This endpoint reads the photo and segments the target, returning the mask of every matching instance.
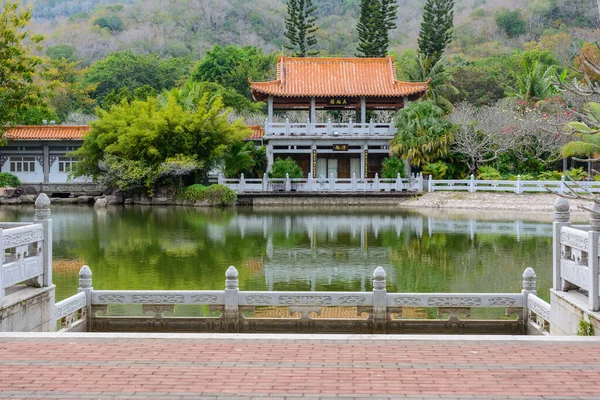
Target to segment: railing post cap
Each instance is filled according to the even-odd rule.
[[[79,273],[79,277],[81,278],[88,279],[92,277],[92,272],[88,265],[83,265],[80,270]]]
[[[373,279],[378,281],[385,280],[386,277],[386,273],[384,269],[380,266],[379,266],[374,270],[373,275]]]
[[[591,217],[590,222],[590,226],[591,224],[592,231],[600,231],[600,204],[594,202],[590,210]]]
[[[43,209],[49,209],[51,203],[49,197],[44,193],[40,193],[36,199],[35,204],[35,208],[36,210]]]
[[[556,222],[569,222],[570,216],[570,205],[568,199],[561,197],[557,197],[557,198],[554,204],[554,218]]]
[[[524,272],[523,275],[523,280],[532,280],[536,279],[536,274],[533,268],[531,267],[527,267]]]
[[[227,280],[228,279],[237,279],[239,274],[236,268],[232,265],[227,270],[225,274]]]

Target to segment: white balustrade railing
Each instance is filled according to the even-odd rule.
[[[32,286],[41,287],[47,287],[52,285],[52,237],[49,205],[50,201],[45,194],[41,194],[35,202],[35,222],[27,223],[0,223],[0,247],[2,254],[0,269],[0,305],[4,297],[6,290],[22,282]]]
[[[555,204],[555,219],[553,225],[553,287],[555,291],[566,291],[574,289],[580,289],[587,292],[590,311],[600,311],[600,259],[599,255],[600,237],[600,209],[595,204],[591,211],[590,225],[571,226],[570,217],[570,206],[567,199],[559,197]]]
[[[527,318],[529,326],[527,331],[531,334],[531,327],[534,333],[544,335],[549,335],[550,320],[551,314],[551,305],[534,294],[528,294],[527,299],[527,309],[529,314]]]
[[[265,121],[265,136],[269,137],[276,136],[296,137],[309,136],[330,136],[334,137],[345,136],[394,136],[397,131],[394,124],[378,123],[373,122],[367,123],[334,123],[330,121],[322,123],[293,123],[288,121],[279,123]]]
[[[528,267],[523,275],[523,289],[521,293],[386,293],[386,272],[379,266],[373,273],[373,290],[369,292],[309,292],[239,291],[238,272],[232,265],[226,272],[225,290],[174,290],[170,291],[154,290],[94,290],[91,285],[91,270],[84,265],[80,272],[80,284],[79,293],[56,304],[55,318],[61,319],[66,329],[86,327],[92,330],[129,330],[136,326],[142,329],[167,331],[171,329],[189,331],[194,329],[225,332],[276,331],[305,331],[310,326],[317,326],[330,332],[358,329],[362,331],[374,333],[398,332],[408,326],[421,326],[423,330],[454,326],[460,321],[460,326],[469,326],[469,319],[461,319],[461,315],[469,315],[472,308],[502,309],[506,315],[517,314],[517,320],[474,320],[474,329],[488,323],[496,329],[508,329],[512,332],[523,332],[528,321],[523,316],[534,315],[549,319],[549,306],[536,296],[536,277],[532,269]],[[446,313],[449,319],[437,318],[416,321],[412,314],[403,315],[403,307],[410,310],[437,308],[439,318]],[[202,314],[188,317],[172,315],[178,306],[194,306],[207,307]],[[120,307],[118,316],[111,316],[108,307],[117,305],[140,305],[143,313]],[[340,310],[338,314],[329,312],[337,306]],[[283,313],[276,316],[268,313],[278,311]],[[71,323],[78,317],[77,325]],[[266,310],[267,314],[261,314],[260,310]]]
[[[379,178],[377,173],[374,178],[359,179],[354,173],[352,178],[334,178],[332,173],[329,178],[314,178],[310,172],[307,178],[269,178],[265,175],[262,179],[246,179],[242,173],[240,179],[227,179],[221,174],[218,178],[218,183],[225,185],[238,193],[269,192],[400,192],[404,191],[413,192],[422,192],[424,180],[421,174],[413,175],[409,178],[401,178],[398,174],[398,177],[393,179],[385,178]]]
[[[570,190],[578,192],[600,193],[600,181],[578,181],[574,183],[565,181],[564,175],[560,181],[528,180],[522,180],[519,175],[516,180],[476,180],[472,174],[470,179],[454,180],[448,180],[444,179],[438,180],[430,178],[426,180],[427,187],[429,192],[442,191],[467,191],[471,193],[481,191],[490,191],[513,192],[518,194],[528,192],[548,192],[548,190],[561,194],[566,193]]]

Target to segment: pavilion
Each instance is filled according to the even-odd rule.
[[[266,101],[268,105],[268,116],[265,123],[263,140],[266,144],[269,170],[275,159],[291,157],[300,165],[306,176],[310,172],[315,177],[351,178],[354,174],[358,179],[369,178],[380,172],[383,159],[389,155],[389,143],[396,133],[394,123],[380,123],[368,118],[369,112],[382,110],[397,111],[425,94],[428,88],[428,82],[403,82],[396,79],[396,70],[393,57],[379,58],[307,58],[279,57],[276,80],[268,82],[251,82],[251,91],[255,101]],[[276,117],[284,116],[289,111],[302,111],[307,113],[306,122],[275,121]],[[317,111],[342,112],[350,117],[342,123],[332,122],[330,116],[324,121],[318,118]]]

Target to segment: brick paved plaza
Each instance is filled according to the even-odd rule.
[[[209,335],[79,334],[0,334],[0,398],[98,398],[238,399],[329,398],[471,398],[500,399],[577,398],[600,399],[600,341],[592,338],[477,337],[387,336]]]

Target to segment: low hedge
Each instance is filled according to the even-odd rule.
[[[197,184],[186,187],[179,196],[185,200],[194,201],[207,201],[211,204],[217,206],[230,206],[235,204],[237,200],[237,194],[230,188],[224,185],[217,184],[206,187],[206,186],[200,184]]]
[[[4,172],[0,173],[0,187],[17,187],[21,186],[21,183],[17,176],[9,172]]]

